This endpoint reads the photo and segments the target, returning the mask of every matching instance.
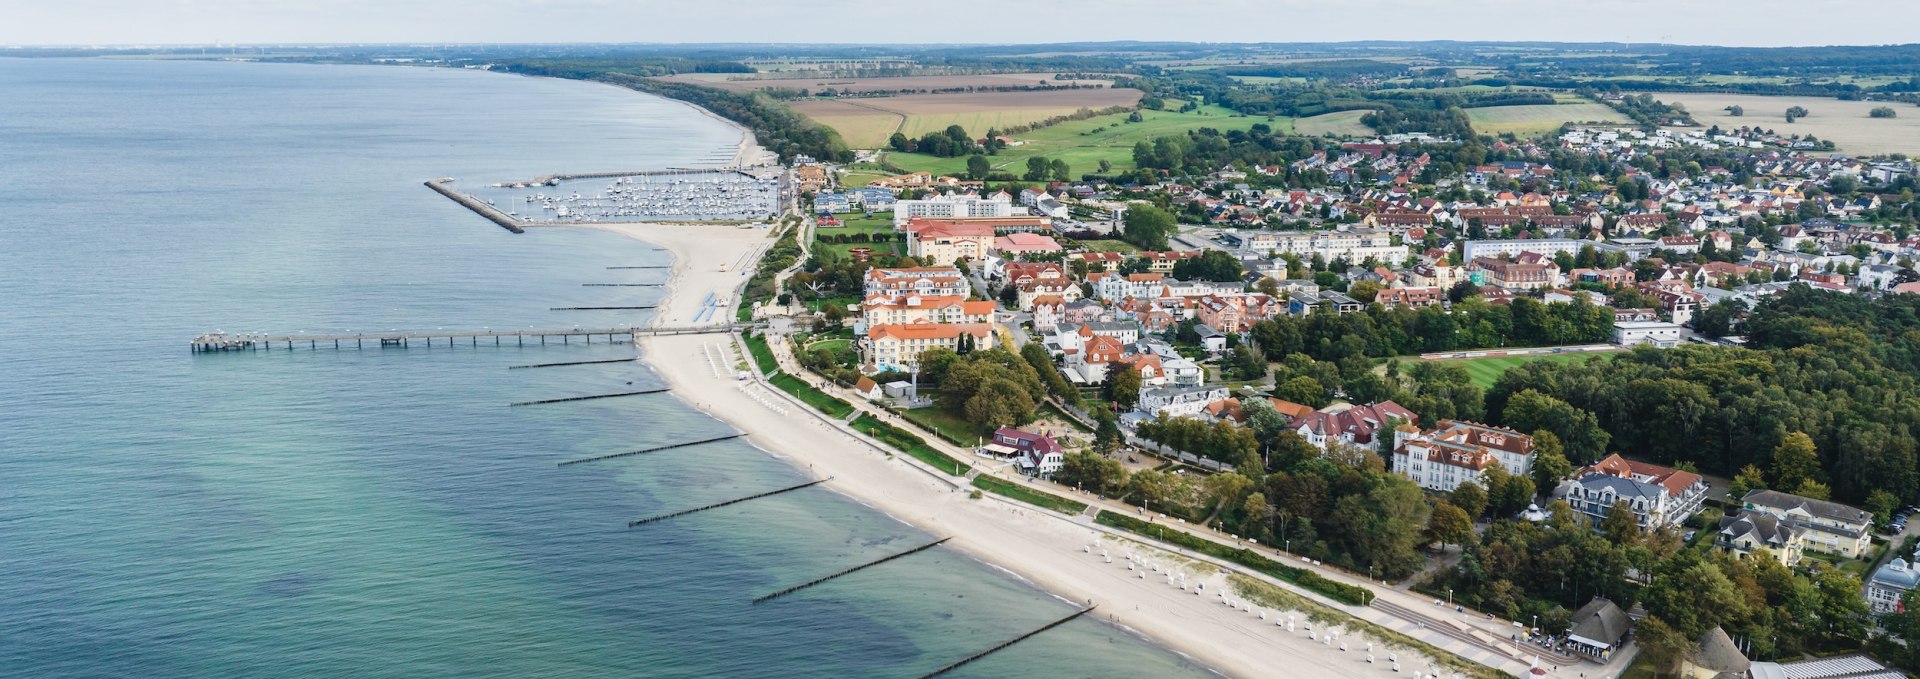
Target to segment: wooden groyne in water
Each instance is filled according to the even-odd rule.
[[[510,403],[510,406],[521,406],[547,404],[580,401],[629,396],[653,394],[668,392],[672,388],[658,388],[653,389],[624,392],[540,400]]]
[[[426,181],[425,186],[446,197],[515,234],[523,234],[528,223],[508,215],[491,205],[472,197],[454,190],[450,186],[452,177]]]
[[[626,524],[629,528],[730,505],[802,489],[827,482],[834,477],[817,480],[708,505],[630,521]]]
[[[1039,634],[1078,618],[1085,614],[1094,610],[1095,606],[1090,606],[1075,613],[973,655],[967,657],[922,676],[921,679],[928,679],[945,674],[977,660]]]
[[[624,358],[620,359],[591,360],[532,364],[511,366],[507,369],[522,369],[596,364],[628,363],[637,361],[637,358]]]
[[[746,436],[743,432],[729,435],[713,437],[699,440],[663,445],[637,450],[614,453],[559,462],[557,466],[567,466],[582,463],[600,461],[694,446],[730,440]]]
[[[755,599],[751,602],[757,604],[783,596],[871,567],[933,548],[948,541],[952,537],[948,537],[917,547],[836,572],[832,574],[774,592]]]

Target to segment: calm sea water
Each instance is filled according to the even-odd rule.
[[[666,254],[620,236],[557,229],[513,237],[419,186],[423,179],[450,175],[474,184],[562,171],[693,165],[737,141],[736,132],[681,105],[603,86],[446,70],[209,63],[0,60],[0,356],[0,677],[914,676],[1071,610],[1071,606],[980,564],[936,549],[758,607],[750,597],[916,544],[930,537],[827,491],[806,490],[629,531],[623,520],[794,483],[803,475],[748,445],[731,443],[558,470],[557,460],[721,433],[727,427],[665,396],[509,409],[510,401],[594,393],[658,383],[643,366],[623,364],[508,371],[510,364],[622,357],[632,347],[449,348],[192,356],[184,342],[203,331],[305,331],[634,322],[613,312],[559,312],[548,307],[646,304],[659,293],[651,288],[582,287],[583,283],[656,281],[664,272],[604,267],[666,263]],[[1202,676],[1206,672],[1097,621],[1077,621],[966,668],[964,676]]]

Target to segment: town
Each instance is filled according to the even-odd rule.
[[[1703,671],[1755,676],[1834,676],[1803,660],[1792,675],[1748,659],[1855,650],[1871,636],[1881,657],[1897,655],[1920,569],[1903,499],[1914,497],[1912,443],[1845,433],[1842,446],[1895,446],[1895,450],[1833,449],[1832,431],[1783,410],[1711,414],[1717,403],[1822,398],[1822,388],[1767,374],[1819,362],[1811,356],[1747,359],[1749,348],[1826,347],[1861,316],[1913,314],[1920,238],[1907,227],[1916,169],[1901,157],[1851,158],[1748,132],[1568,126],[1552,136],[1479,145],[1419,134],[1312,144],[1288,163],[1225,162],[1207,171],[1072,181],[1040,171],[998,181],[913,171],[849,184],[847,166],[799,157],[793,175],[809,206],[807,255],[783,281],[748,289],[763,314],[807,318],[785,348],[827,388],[896,413],[901,424],[971,452],[968,464],[1017,476],[1036,493],[1123,501],[1149,519],[1197,524],[1308,562],[1515,625],[1515,639],[1546,653],[1606,665],[1623,645]],[[1208,141],[1204,129],[1174,143],[1258,144],[1259,131]],[[970,141],[980,149],[1020,142],[1005,136]],[[1718,381],[1719,394],[1677,379]]]

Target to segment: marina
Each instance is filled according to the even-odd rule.
[[[477,191],[474,197],[525,226],[534,225],[610,223],[658,221],[746,221],[774,218],[783,207],[783,168],[773,166],[736,170],[701,170],[689,169],[593,175],[556,175],[527,182],[501,182]]]

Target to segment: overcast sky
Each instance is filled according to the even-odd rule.
[[[1216,42],[1386,40],[1509,40],[1658,42],[1737,45],[1881,44],[1920,41],[1920,0],[975,0],[953,4],[885,0],[0,0],[0,45],[423,42],[655,42],[1024,43],[1107,40],[1171,40]]]

